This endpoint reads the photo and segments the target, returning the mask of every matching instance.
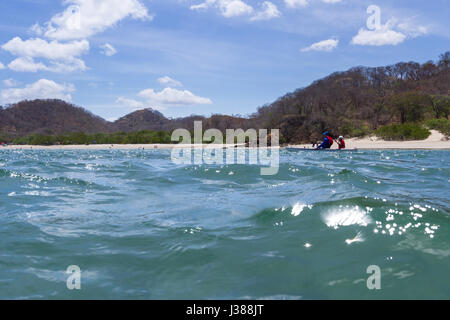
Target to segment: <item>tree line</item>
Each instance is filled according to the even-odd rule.
[[[334,133],[349,136],[360,136],[375,132],[380,128],[387,125],[412,123],[419,124],[431,119],[441,119],[448,120],[450,109],[450,51],[440,55],[438,62],[431,61],[421,64],[415,62],[401,63],[389,66],[376,68],[356,67],[344,72],[338,72],[315,82],[306,88],[299,89],[280,98],[272,104],[261,107],[252,117],[259,125],[271,128],[279,127],[288,141],[303,142],[308,142],[317,140],[325,129]]]
[[[194,121],[202,121],[204,129],[216,128],[224,132],[228,129],[280,129],[282,140],[287,143],[307,143],[319,140],[323,131],[328,130],[335,136],[357,137],[375,133],[385,137],[396,132],[405,139],[414,138],[425,134],[417,127],[440,130],[448,136],[450,105],[450,52],[446,52],[436,61],[431,61],[421,64],[414,62],[403,62],[388,66],[372,68],[364,67],[356,67],[343,72],[336,72],[305,87],[289,93],[270,104],[262,106],[253,114],[246,117],[238,116],[214,115],[207,117],[194,115],[182,118],[170,119],[157,111],[149,109],[138,110],[114,122],[109,122],[94,115],[84,109],[59,100],[43,100],[25,101],[0,109],[0,140],[19,143],[42,144],[131,143],[170,143],[169,137],[172,130],[179,128],[193,129]]]

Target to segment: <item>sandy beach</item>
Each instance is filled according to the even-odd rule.
[[[432,133],[428,139],[417,141],[386,141],[374,136],[346,139],[346,143],[347,149],[359,149],[363,150],[380,149],[411,149],[450,150],[450,140],[447,140],[444,135],[437,131],[431,130]],[[175,144],[114,144],[110,145],[67,145],[45,146],[15,145],[0,147],[0,150],[145,150],[166,149],[170,150],[176,148],[218,148],[214,145],[197,145]],[[290,145],[286,147],[301,148],[311,148],[311,144],[304,144],[300,145]],[[243,144],[235,145],[220,145],[220,148],[228,148],[243,147]],[[338,149],[335,143],[331,149]]]
[[[417,149],[444,150],[450,150],[450,140],[447,140],[444,135],[437,131],[431,130],[431,136],[425,140],[411,141],[386,141],[374,136],[372,136],[361,138],[357,138],[345,139],[347,149],[353,149],[369,150],[374,149],[398,149],[413,150]],[[298,148],[311,148],[311,144],[306,144],[302,145],[289,145],[289,147]],[[338,149],[336,142],[331,149]]]

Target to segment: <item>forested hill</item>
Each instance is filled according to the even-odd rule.
[[[217,128],[223,131],[228,128],[280,128],[284,142],[307,142],[316,141],[325,128],[335,135],[356,136],[365,135],[381,127],[392,123],[421,122],[434,118],[442,118],[447,119],[450,111],[450,52],[441,55],[437,61],[430,61],[423,64],[410,62],[375,68],[356,67],[344,72],[339,72],[317,81],[305,88],[299,89],[280,98],[275,102],[259,108],[256,113],[246,118],[221,115],[214,115],[210,117],[196,116],[174,119],[169,119],[155,110],[147,109],[136,111],[114,122],[109,122],[81,108],[59,100],[43,100],[25,101],[0,109],[0,136],[11,138],[33,134],[56,134],[80,132],[89,133],[131,132],[144,130],[161,131],[170,131],[177,128],[192,129],[194,120],[202,120],[204,129]]]
[[[286,141],[303,142],[315,141],[326,128],[336,135],[357,136],[366,134],[384,125],[393,123],[420,122],[432,118],[448,118],[450,110],[449,102],[450,90],[450,52],[441,55],[437,62],[430,61],[423,64],[413,62],[399,63],[389,66],[373,68],[361,67],[356,67],[344,72],[339,72],[317,81],[307,87],[288,94],[269,105],[261,107],[252,117],[258,120],[259,125],[271,128],[280,128]]]
[[[13,105],[5,109],[0,108],[0,133],[12,136],[20,136],[33,133],[48,134],[57,134],[69,132],[82,132],[91,133],[108,131],[110,124],[105,120],[91,113],[80,107],[72,105],[60,100],[35,100],[33,101],[23,101]]]

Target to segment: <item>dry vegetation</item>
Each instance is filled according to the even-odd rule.
[[[210,117],[194,116],[175,119],[169,119],[157,111],[147,109],[134,112],[112,123],[106,121],[81,108],[59,100],[43,100],[25,101],[0,109],[0,138],[5,141],[34,134],[47,135],[59,135],[71,133],[84,133],[88,134],[121,132],[128,133],[146,130],[168,132],[177,128],[185,128],[192,130],[194,121],[203,121],[203,129],[216,128],[221,130],[237,128],[280,128],[283,142],[297,143],[317,141],[324,130],[330,130],[334,135],[361,136],[374,132],[381,132],[388,134],[389,130],[379,130],[384,126],[396,124],[419,124],[430,123],[448,130],[448,118],[450,110],[450,51],[440,56],[437,62],[430,61],[423,64],[411,62],[376,68],[356,67],[344,72],[339,72],[317,81],[305,88],[299,89],[280,98],[271,104],[259,108],[256,113],[246,118],[237,116],[214,115]],[[429,122],[433,119],[441,119],[437,122]]]

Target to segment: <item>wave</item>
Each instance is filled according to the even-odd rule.
[[[80,179],[65,177],[52,177],[52,178],[40,176],[40,175],[25,173],[18,172],[5,169],[0,169],[0,177],[5,177],[13,179],[24,180],[37,183],[62,183],[66,185],[74,185],[82,187],[88,187],[100,189],[110,189],[110,187],[104,186],[91,181]]]

